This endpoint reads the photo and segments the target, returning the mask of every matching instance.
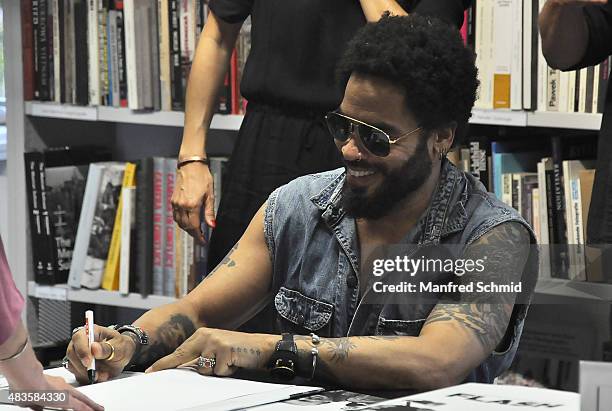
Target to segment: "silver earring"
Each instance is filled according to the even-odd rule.
[[[440,149],[439,154],[439,160],[441,161],[446,157],[447,153],[447,149],[443,147],[443,148]]]

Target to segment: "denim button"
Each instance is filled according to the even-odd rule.
[[[347,277],[346,282],[348,287],[353,288],[357,286],[357,278],[353,275],[351,275]]]

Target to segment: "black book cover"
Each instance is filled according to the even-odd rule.
[[[88,47],[87,42],[88,30],[87,26],[88,16],[87,5],[85,0],[75,0],[74,4],[75,30],[75,65],[76,63],[75,96],[76,104],[81,105],[88,105],[89,101],[88,56]]]
[[[40,210],[40,196],[38,184],[38,171],[39,163],[42,163],[42,153],[38,152],[24,152],[25,173],[27,197],[29,210],[31,246],[34,277],[35,282],[42,284],[48,284],[53,280],[47,277],[45,269],[44,249],[41,245],[43,238],[42,216]]]
[[[137,277],[136,281],[131,281],[131,284],[138,284],[140,294],[145,297],[152,293],[153,251],[153,158],[144,158],[138,163],[137,168],[136,215],[136,219],[137,233],[136,238],[138,250],[136,258],[137,270]]]
[[[58,16],[57,16],[59,23],[59,54],[60,78],[54,80],[60,82],[60,103],[67,103],[67,97],[65,87],[66,80],[65,79],[66,66],[65,57],[64,51],[66,46],[65,37],[66,36],[65,29],[65,5],[63,0],[58,0]]]
[[[45,276],[49,284],[55,284],[63,279],[58,275],[57,258],[57,253],[53,238],[51,219],[47,197],[46,170],[43,153],[43,160],[38,162],[37,166],[37,174],[40,199],[40,210],[42,226],[42,240],[40,244],[43,251],[45,266]],[[66,276],[63,282],[67,281],[67,274]]]
[[[36,7],[36,12],[34,12],[35,21],[34,26],[35,30],[35,34],[37,41],[35,41],[37,75],[37,88],[39,92],[39,100],[44,101],[50,101],[50,93],[49,76],[50,72],[49,68],[48,41],[48,0],[38,0],[38,7]]]
[[[480,180],[487,190],[489,191],[493,188],[489,186],[489,174],[492,172],[489,169],[488,159],[491,155],[491,145],[487,138],[483,137],[470,137],[468,145],[470,155],[469,168],[469,172],[475,177]]]
[[[47,45],[48,67],[49,101],[54,101],[55,97],[55,78],[54,61],[55,57],[54,52],[54,19],[58,17],[53,15],[53,8],[54,10],[53,1],[55,0],[47,0]]]
[[[603,113],[604,111],[606,99],[610,70],[610,63],[612,59],[612,56],[608,56],[605,60],[602,61],[600,68],[599,77],[599,81],[598,90],[593,92],[598,92],[598,103],[596,108],[598,113]]]
[[[171,82],[171,87],[172,109],[175,110],[180,111],[184,109],[184,101],[182,77],[183,73],[181,63],[180,34],[179,0],[169,0],[169,19],[170,41],[170,50],[171,68],[170,72]]]
[[[562,151],[562,142],[560,137],[556,136],[551,138],[553,167],[552,200],[555,220],[553,225],[554,229],[553,233],[554,235],[551,241],[551,251],[555,252],[551,255],[552,273],[552,277],[567,278],[568,274],[569,260],[567,245],[567,229],[565,217],[565,206],[564,189],[562,167],[563,156]]]

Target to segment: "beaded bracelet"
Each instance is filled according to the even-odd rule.
[[[314,333],[310,333],[311,339],[311,341],[314,346],[311,350],[312,360],[312,372],[310,377],[309,380],[313,380],[315,375],[315,372],[319,353],[318,348],[315,347],[320,343],[321,340],[319,336]]]

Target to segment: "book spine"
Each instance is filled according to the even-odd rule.
[[[510,108],[514,110],[521,110],[523,107],[523,95],[522,91],[523,85],[523,45],[522,30],[523,26],[522,22],[523,18],[523,1],[511,1],[512,25],[512,46],[510,50]],[[525,47],[528,50],[529,41]],[[524,62],[528,64],[529,59]]]
[[[157,111],[161,110],[161,104],[160,61],[159,38],[158,27],[159,23],[158,12],[158,8],[156,3],[148,4],[149,35],[150,45],[151,89],[152,95],[152,108]]]
[[[61,50],[60,49],[60,27],[61,23],[60,8],[59,4],[60,0],[52,0],[52,20],[53,44],[52,51],[53,49],[54,93],[54,101],[61,104],[61,89],[62,85],[60,79],[61,74],[60,59]]]
[[[539,188],[532,188],[531,197],[531,206],[533,229],[536,235],[536,238],[539,244],[541,244],[541,240],[542,235],[541,235],[540,212],[540,195]]]
[[[598,94],[599,87],[600,75],[601,64],[599,64],[594,67],[593,78],[592,102],[591,107],[591,113],[595,113],[597,112],[598,102],[599,95]]]
[[[536,28],[537,46],[537,75],[538,79],[537,86],[537,111],[547,111],[547,95],[548,83],[547,79],[548,67],[542,51],[542,44],[541,37],[538,33]],[[537,0],[538,13],[536,15],[536,19],[546,0]]]
[[[75,104],[75,80],[76,76],[75,49],[75,38],[74,15],[73,0],[63,0],[64,4],[63,44],[64,66],[64,89],[65,103],[71,104]]]
[[[553,172],[552,198],[555,216],[555,220],[553,224],[554,230],[554,235],[552,243],[557,251],[556,252],[553,259],[553,273],[562,278],[567,278],[569,259],[568,261],[567,238],[565,212],[565,203],[563,181],[562,158],[562,145],[560,137],[554,136],[551,139],[552,146]]]
[[[110,10],[109,13],[108,34],[109,76],[109,94],[108,105],[115,107],[120,107],[119,74],[119,58],[118,54],[119,42],[117,30],[117,26],[118,14],[117,10]]]
[[[538,206],[539,214],[538,219],[540,226],[540,231],[539,244],[549,244],[548,227],[548,221],[546,213],[548,208],[547,201],[547,195],[545,162],[543,161],[538,162],[537,169],[538,176],[539,202]]]
[[[171,69],[170,33],[169,26],[170,22],[169,9],[169,0],[158,0],[158,17],[159,25],[158,29],[159,39],[159,60],[160,78],[161,110],[168,111],[172,110],[171,79],[170,73]]]
[[[141,109],[139,101],[140,96],[139,95],[140,91],[138,85],[138,81],[136,41],[135,6],[135,0],[125,0],[123,4],[124,6],[124,16],[125,42],[126,48],[125,48],[127,80],[127,97],[128,107],[134,110]]]
[[[179,16],[180,20],[179,24],[180,32],[180,45],[181,67],[181,82],[182,94],[184,95],[186,89],[190,71],[195,51],[195,4],[194,0],[180,0],[180,5]]]
[[[137,259],[137,278],[139,291],[142,296],[145,297],[152,293],[152,266],[153,258],[152,254],[153,238],[153,227],[151,223],[153,219],[153,158],[144,158],[138,167],[137,175],[136,208],[137,243],[138,251],[136,255]]]
[[[239,85],[238,70],[237,51],[235,47],[231,55],[230,65],[230,76],[231,108],[231,114],[239,114],[240,110],[239,105],[240,98]]]
[[[603,113],[604,111],[609,78],[610,69],[610,65],[612,58],[612,56],[608,56],[601,64],[600,71],[600,77],[598,91],[597,90],[598,96],[597,113]]]
[[[38,24],[35,24],[35,29],[37,29],[37,45],[36,49],[37,53],[37,69],[38,81],[39,99],[42,101],[50,101],[49,73],[48,38],[48,29],[47,25],[48,21],[48,0],[38,0],[37,15],[37,19]]]
[[[98,16],[99,0],[87,0],[87,16],[88,14],[87,27],[88,65],[88,82],[89,104],[93,106],[96,106],[100,104],[100,88],[99,43],[99,31]]]
[[[41,245],[44,250],[45,269],[46,273],[45,275],[49,280],[51,284],[55,284],[61,281],[61,277],[57,271],[58,263],[57,249],[54,243],[54,234],[52,228],[51,220],[47,198],[47,194],[45,168],[45,163],[43,159],[37,163],[37,172],[40,201],[40,210],[42,225],[42,241]]]
[[[135,187],[127,187],[122,189],[122,193],[121,196],[123,201],[122,206],[122,215],[120,249],[120,255],[119,259],[120,263],[119,272],[119,292],[124,295],[128,295],[130,291],[131,251],[132,240],[131,235],[134,224],[134,209]]]
[[[170,49],[171,69],[170,73],[172,86],[171,90],[172,106],[173,110],[183,110],[184,106],[184,97],[182,81],[181,60],[181,48],[180,15],[179,4],[180,0],[169,0],[169,20],[170,42]]]
[[[588,66],[586,74],[586,79],[585,102],[585,113],[593,113],[593,104],[594,86],[594,82],[595,66]]]
[[[579,70],[580,75],[578,95],[579,95],[578,102],[579,100],[578,108],[577,112],[586,113],[586,106],[587,84],[588,78],[587,72],[588,68],[584,68]]]
[[[88,31],[87,26],[88,17],[86,5],[83,0],[75,0],[74,5],[75,43],[75,103],[81,105],[89,105],[89,83],[88,62],[89,60],[87,42]]]
[[[173,210],[171,200],[175,187],[177,163],[177,159],[166,159],[165,164],[166,168],[165,172],[166,184],[166,197],[164,214],[165,222],[165,235],[164,264],[164,295],[172,297],[175,296],[176,268],[175,249],[175,224],[173,216]]]
[[[501,200],[507,205],[512,207],[513,200],[512,199],[512,173],[502,173],[502,195]]]
[[[547,80],[546,107],[546,111],[559,111],[559,71],[549,67],[547,69]]]
[[[128,107],[128,94],[127,73],[126,50],[125,22],[124,17],[124,8],[123,1],[116,0],[115,5],[117,13],[117,46],[118,68],[119,105],[121,107]]]
[[[512,174],[511,191],[511,204],[513,208],[515,208],[521,215],[521,205],[520,196],[521,192],[520,187],[521,183],[521,179],[520,175],[515,173],[516,174]]]
[[[49,101],[55,101],[55,82],[54,59],[54,31],[53,24],[56,17],[53,6],[53,0],[47,0],[47,20],[46,27],[47,49],[47,54],[48,61],[47,65],[48,75]]]
[[[164,159],[156,156],[153,160],[153,214],[152,218],[153,234],[153,294],[158,295],[164,295],[164,272],[163,255],[165,248],[165,223],[164,219],[165,201],[166,194],[165,191],[165,183],[164,172],[165,170]]]
[[[99,0],[98,17],[98,45],[99,49],[98,60],[99,68],[100,72],[99,85],[100,104],[105,105],[111,105],[109,101],[110,88],[109,69],[108,36],[108,13],[109,11],[108,0]]]
[[[23,65],[24,87],[24,100],[29,101],[35,99],[35,79],[34,56],[34,39],[33,16],[33,0],[21,0],[22,37],[22,53]]]
[[[44,259],[42,254],[43,248],[39,246],[42,238],[42,225],[40,209],[40,199],[37,174],[38,162],[41,161],[42,154],[37,152],[26,152],[24,156],[25,170],[26,190],[29,209],[30,231],[34,279],[37,283],[41,283],[45,284],[50,282],[46,276]]]
[[[97,194],[99,189],[103,165],[92,163],[89,169],[77,231],[71,266],[70,269],[68,283],[73,288],[81,288],[81,278],[85,265],[90,238],[90,234],[95,212]]]
[[[581,281],[586,281],[586,273],[584,249],[583,219],[583,215],[581,202],[582,202],[580,190],[580,181],[577,177],[573,178],[570,183],[570,191],[572,207],[572,216],[573,222],[575,243],[573,244],[576,264],[574,280]]]

